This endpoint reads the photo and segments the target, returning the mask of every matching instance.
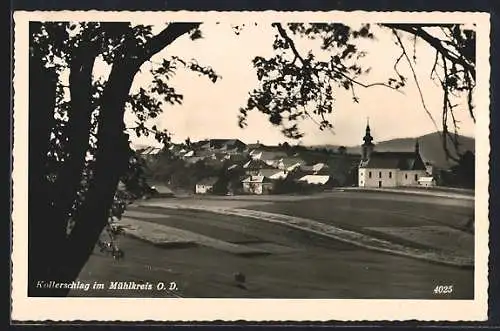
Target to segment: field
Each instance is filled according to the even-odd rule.
[[[130,217],[153,223],[166,229],[176,229],[195,241],[200,235],[211,240],[206,244],[160,246],[128,236],[120,237],[120,245],[126,254],[124,259],[116,261],[96,251],[80,275],[80,281],[91,282],[97,281],[107,284],[112,281],[149,282],[153,284],[176,282],[176,291],[100,290],[71,293],[76,296],[202,297],[243,298],[309,298],[450,299],[473,299],[474,277],[472,268],[459,268],[371,250],[291,227],[249,218],[218,214],[208,211],[209,206],[221,205],[304,217],[408,246],[469,256],[473,254],[473,236],[463,231],[463,225],[473,213],[472,202],[378,193],[343,192],[304,198],[271,198],[167,199],[154,203],[167,206],[173,202],[199,206],[206,204],[208,210],[172,209],[144,205],[130,208]],[[261,250],[268,254],[239,254],[218,243],[225,243],[236,247]],[[445,295],[435,295],[432,290],[439,285],[453,285],[453,293]],[[246,275],[245,283],[239,283],[234,279],[237,273]]]

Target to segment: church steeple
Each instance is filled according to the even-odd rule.
[[[371,130],[369,124],[369,116],[367,119],[367,123],[365,133],[365,135],[363,139],[364,140],[364,144],[372,144],[373,138],[371,135]]]
[[[362,154],[363,160],[367,160],[374,149],[373,138],[371,135],[371,130],[369,124],[369,118],[367,118],[367,123],[365,132],[365,136],[363,138],[364,142],[362,146]]]

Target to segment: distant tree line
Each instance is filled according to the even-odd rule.
[[[475,157],[474,153],[470,151],[466,151],[465,153],[461,155],[457,163],[451,167],[447,170],[442,170],[437,173],[438,184],[444,186],[461,188],[474,189],[475,185]]]

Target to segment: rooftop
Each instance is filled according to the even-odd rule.
[[[372,152],[368,160],[361,162],[360,167],[365,168],[391,169],[410,170],[426,170],[425,165],[420,156],[420,155],[414,152]]]

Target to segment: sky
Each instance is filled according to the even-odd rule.
[[[227,22],[218,24],[208,22],[201,25],[203,38],[193,41],[186,36],[181,37],[143,65],[134,80],[132,90],[148,86],[151,82],[150,70],[164,59],[175,55],[187,60],[196,59],[199,64],[212,67],[222,78],[214,84],[208,79],[188,70],[178,71],[177,75],[170,81],[171,85],[184,95],[183,105],[164,105],[163,114],[150,123],[171,132],[173,142],[182,142],[188,137],[193,141],[210,138],[237,138],[247,143],[277,144],[286,141],[293,144],[316,145],[328,144],[351,146],[361,144],[368,116],[375,142],[404,137],[415,137],[438,130],[425,111],[409,67],[405,61],[401,61],[399,71],[408,78],[408,83],[401,93],[385,87],[356,88],[359,103],[353,103],[351,92],[341,89],[334,90],[336,100],[333,113],[329,118],[334,126],[333,131],[320,131],[315,123],[310,120],[303,120],[298,127],[306,134],[300,141],[286,139],[277,127],[270,124],[266,116],[255,111],[249,113],[248,127],[244,129],[239,128],[237,119],[238,109],[246,104],[248,92],[258,86],[255,70],[250,63],[255,56],[273,56],[272,44],[276,31],[269,25],[247,24],[238,36]],[[394,75],[393,65],[400,53],[400,49],[390,31],[377,27],[372,27],[376,40],[363,42],[358,46],[368,54],[359,62],[364,68],[371,67],[370,73],[359,78],[363,83],[384,82]],[[427,107],[436,120],[438,128],[441,129],[442,90],[429,77],[435,55],[433,49],[422,41],[417,41],[416,48],[417,61],[415,68]],[[456,112],[460,122],[460,134],[474,137],[474,124],[465,108]],[[318,48],[314,41],[306,41],[294,36],[298,47],[303,53],[312,48],[319,55]],[[137,138],[132,135],[134,145],[158,145],[153,139]],[[96,68],[101,74],[110,70],[102,63],[97,63]],[[407,49],[413,49],[413,42],[405,35]],[[126,123],[133,123],[134,117],[128,112],[125,119]],[[156,31],[163,26],[155,26]]]

